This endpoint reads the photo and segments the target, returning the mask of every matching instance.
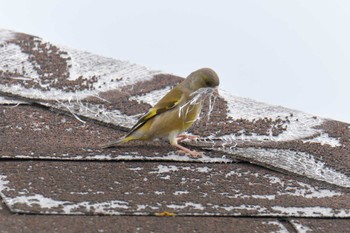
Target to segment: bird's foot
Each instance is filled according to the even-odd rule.
[[[200,152],[192,150],[188,152],[186,152],[182,150],[179,150],[176,152],[180,155],[187,155],[191,158],[198,159],[196,158],[200,158],[205,154],[202,152]]]
[[[183,134],[179,134],[177,137],[177,142],[181,142],[188,139],[188,140],[192,141],[194,140],[198,140],[199,136],[195,135]]]
[[[180,155],[187,155],[192,158],[201,158],[204,154],[203,152],[199,152],[194,150],[191,150],[182,146],[178,145],[175,146],[181,149],[176,152]]]

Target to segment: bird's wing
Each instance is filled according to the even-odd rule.
[[[169,92],[153,107],[144,115],[138,120],[138,121],[131,129],[128,133],[127,136],[131,134],[142,126],[148,121],[156,116],[157,116],[178,106],[178,105],[182,100],[184,97],[184,93],[178,88],[176,87]]]

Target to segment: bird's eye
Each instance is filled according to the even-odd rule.
[[[209,79],[205,79],[205,82],[206,86],[211,86],[211,83]]]

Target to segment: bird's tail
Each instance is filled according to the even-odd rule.
[[[101,145],[100,148],[104,149],[106,148],[115,147],[123,143],[125,143],[131,140],[132,140],[134,139],[130,136],[126,136],[128,137],[123,137],[119,139],[116,141]]]

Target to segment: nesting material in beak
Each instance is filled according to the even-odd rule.
[[[219,91],[217,86],[216,88],[215,86],[214,91],[213,93],[215,97],[218,97],[219,95]]]

